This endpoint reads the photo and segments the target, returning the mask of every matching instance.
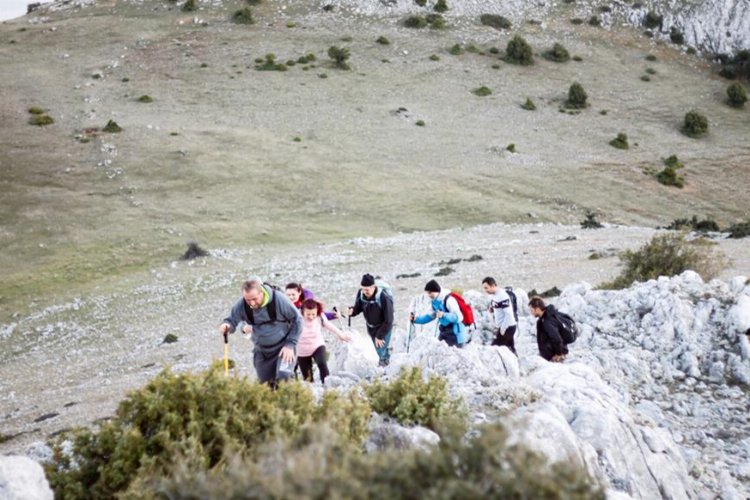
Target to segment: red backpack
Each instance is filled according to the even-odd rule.
[[[444,308],[447,312],[448,308],[447,305],[447,301],[449,297],[453,297],[456,301],[462,314],[463,318],[462,323],[467,326],[473,325],[475,321],[472,307],[469,305],[461,295],[455,292],[450,292],[446,297],[444,301]]]

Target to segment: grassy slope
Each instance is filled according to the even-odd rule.
[[[140,5],[111,1],[76,12],[49,14],[50,22],[30,25],[21,20],[0,24],[0,83],[2,87],[0,151],[0,268],[4,269],[0,302],[9,315],[34,297],[83,292],[90,286],[117,286],[114,277],[176,258],[190,239],[209,247],[317,241],[499,221],[528,221],[530,212],[542,220],[576,223],[591,209],[607,221],[652,225],[695,214],[712,217],[725,224],[748,216],[750,193],[735,189],[750,177],[750,150],[746,141],[750,113],[722,105],[725,81],[715,78],[701,62],[632,33],[568,25],[565,10],[543,30],[529,25],[520,29],[538,53],[559,40],[584,62],[559,65],[540,59],[529,68],[507,65],[493,57],[473,54],[450,56],[446,49],[459,40],[504,48],[509,36],[481,26],[443,32],[406,30],[395,21],[343,19],[338,15],[299,17],[295,28],[288,28],[271,3],[255,10],[259,23],[248,28],[225,21],[240,2],[198,12],[210,26],[192,25],[193,15],[165,10],[165,2],[147,1]],[[660,158],[676,153],[685,162],[688,185],[684,190],[667,189],[642,173],[643,166],[660,166]],[[272,51],[280,62],[314,52],[317,67],[304,72],[299,65],[284,73],[254,71],[254,59]],[[697,108],[709,117],[712,129],[707,139],[691,140],[677,132],[685,111]],[[589,93],[591,107],[575,117],[557,111],[572,81],[580,81]],[[351,47],[353,72],[336,71],[327,61],[326,50],[333,43]],[[85,127],[101,127],[112,118],[126,130],[118,135],[101,134],[85,145],[74,138]],[[27,125],[28,106],[46,107],[57,123],[44,129]],[[622,130],[638,145],[623,153],[606,144]],[[493,89],[493,96],[478,98],[470,92],[483,84]],[[528,95],[540,108],[532,113],[518,108]],[[658,70],[649,83],[639,80],[647,66]],[[382,33],[394,43],[384,47],[373,42]],[[517,156],[501,152],[508,143],[516,143]],[[144,93],[155,98],[151,105],[135,102]],[[392,114],[401,105],[409,110],[406,118]],[[350,43],[339,40],[344,32],[356,34]],[[643,60],[647,52],[658,55],[657,63]],[[426,128],[413,125],[423,118]]]

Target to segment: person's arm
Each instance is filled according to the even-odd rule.
[[[355,302],[354,305],[349,308],[350,310],[350,316],[356,316],[362,312],[363,310],[362,302],[360,299],[361,290],[360,292],[358,292],[355,298]]]
[[[452,324],[457,323],[463,321],[463,316],[456,300],[454,297],[450,296],[445,302],[447,310],[444,312],[442,317],[448,322]]]
[[[560,334],[557,322],[554,318],[549,317],[544,320],[542,325],[547,335],[548,340],[555,356],[564,354],[564,343]]]
[[[229,316],[225,318],[220,326],[220,333],[234,333],[238,324],[242,321],[247,321],[244,309],[244,299],[240,299],[232,308]]]
[[[347,342],[351,340],[351,334],[342,331],[333,324],[324,316],[323,317],[322,324],[324,328],[333,333],[342,341]]]
[[[386,336],[391,330],[393,326],[394,316],[394,308],[393,301],[390,295],[386,294],[385,292],[381,292],[381,304],[384,320],[375,335],[379,340],[384,340]]]
[[[415,317],[413,321],[417,324],[425,324],[430,322],[434,320],[435,318],[435,313],[433,312],[429,313]]]

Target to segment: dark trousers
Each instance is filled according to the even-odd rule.
[[[326,350],[325,346],[320,346],[313,352],[312,356],[298,356],[298,363],[304,380],[311,382],[313,382],[312,362],[315,361],[319,371],[321,382],[324,383],[325,379],[330,373],[327,365],[326,356]]]
[[[509,348],[513,353],[517,355],[514,345],[514,335],[518,326],[514,325],[507,328],[504,334],[502,332],[500,328],[498,328],[495,338],[491,345],[500,346],[505,346]]]
[[[440,324],[439,329],[439,333],[438,340],[446,342],[450,346],[458,346],[458,341],[454,332],[453,331],[453,326],[451,325],[444,326]]]

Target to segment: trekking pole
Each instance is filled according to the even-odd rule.
[[[228,335],[226,331],[223,335],[224,337],[224,367],[225,375],[228,376],[229,365],[228,348]]]
[[[338,315],[338,321],[341,329],[343,330],[344,328],[343,322],[340,314],[336,314]],[[338,313],[338,310],[336,306],[335,306],[332,308],[333,312]]]
[[[413,320],[411,320],[410,323],[408,332],[407,343],[407,354],[409,353],[410,345],[410,344],[414,330],[414,326],[415,324]]]

